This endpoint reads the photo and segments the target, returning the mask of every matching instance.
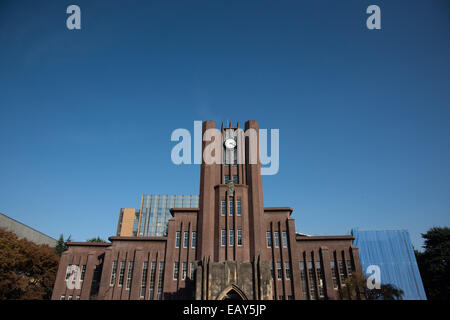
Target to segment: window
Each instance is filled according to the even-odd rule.
[[[284,296],[282,295],[280,295],[278,300],[284,300]]]
[[[271,232],[266,232],[267,243],[267,247],[270,248],[272,247],[272,239]]]
[[[288,241],[287,240],[287,232],[282,232],[282,236],[283,246],[285,249],[287,246]]]
[[[187,262],[183,262],[182,265],[182,280],[185,280],[187,276]]]
[[[233,182],[234,184],[238,184],[238,177],[239,176],[235,175],[233,177]],[[237,159],[235,157],[234,161],[235,163],[233,164],[237,164],[236,161]]]
[[[279,232],[274,232],[275,242],[275,247],[277,247],[277,249],[280,245]]]
[[[189,236],[189,232],[184,232],[184,240],[183,247],[186,248],[188,247]]]
[[[115,282],[116,277],[117,261],[113,261],[111,277],[110,282],[110,286],[113,286]]]
[[[164,266],[164,262],[160,262],[159,269],[158,289],[157,294],[157,299],[160,300],[162,299],[162,290],[163,282]]]
[[[194,279],[195,271],[195,267],[193,262],[191,262],[190,265],[190,279],[194,280],[192,279]]]
[[[174,269],[173,278],[174,280],[178,280],[179,272],[179,264],[178,262],[174,262]]]
[[[230,180],[230,176],[229,175],[225,175],[224,180],[226,185],[227,183],[228,185],[228,183]]]
[[[237,244],[238,246],[242,246],[242,230],[240,229],[238,229],[237,234]]]
[[[192,240],[191,247],[194,248],[196,247],[197,237],[197,232],[193,231],[195,232],[192,232]]]
[[[351,277],[352,275],[353,266],[352,268],[352,262],[351,260],[347,260],[346,262],[347,268],[347,277]]]
[[[148,267],[148,262],[144,262],[143,265],[142,278],[141,285],[140,296],[142,299],[145,295],[146,283],[147,279]]]
[[[339,274],[338,276],[337,270],[335,266],[335,262],[334,261],[330,261],[331,274],[332,274],[333,287],[334,289],[338,289],[338,279],[337,281]]]
[[[310,290],[310,295],[313,300],[317,300],[318,299],[316,287],[316,281],[315,270],[314,270],[312,262],[307,262],[309,278]]]
[[[234,230],[229,230],[229,246],[234,246]]]
[[[324,273],[320,262],[316,262],[315,265],[316,265],[316,269],[319,280],[319,296],[320,298],[324,298],[325,297],[324,286],[325,279],[324,277]]]
[[[308,298],[307,279],[306,277],[305,264],[302,260],[300,263],[301,287],[302,287],[302,298],[305,300],[309,299]]]
[[[227,201],[223,200],[221,202],[221,215],[224,216],[226,215],[227,208],[226,206],[226,202]]]
[[[282,278],[282,266],[281,262],[277,262],[277,276],[278,280],[281,280]]]
[[[340,274],[341,282],[343,282],[346,277],[344,264],[345,263],[341,260],[338,261],[339,270]]]
[[[294,296],[292,295],[288,295],[288,300],[294,300]]]
[[[130,261],[128,265],[127,281],[126,285],[126,289],[129,290],[131,286],[132,277],[134,266],[134,262],[132,261]]]
[[[156,262],[152,262],[151,265],[150,274],[150,278],[149,293],[148,300],[153,300],[154,294],[155,279],[156,273]]]
[[[230,200],[229,203],[229,216],[232,216],[234,213],[234,207],[233,200]]]
[[[76,300],[80,300],[80,295],[77,295],[76,298]]]
[[[121,286],[123,285],[124,276],[125,268],[125,261],[122,261],[120,266],[119,279],[118,285]]]
[[[70,276],[71,270],[72,265],[70,264],[69,264],[66,270],[66,273],[65,280],[68,280]]]
[[[65,294],[63,294],[62,296],[61,294],[60,300],[65,300]]]
[[[291,271],[290,264],[289,262],[285,262],[285,268],[286,276],[286,280],[290,280],[291,278]]]
[[[73,268],[73,274],[72,281],[76,281],[78,272],[78,265],[74,265],[72,266]]]
[[[73,300],[73,296],[71,295],[69,295],[68,300]]]
[[[226,246],[226,230],[222,229],[221,232],[221,246]]]
[[[82,265],[81,277],[80,280],[83,281],[85,277],[86,269],[86,265]]]
[[[178,248],[180,247],[181,236],[181,232],[176,232],[176,242],[175,247]]]
[[[242,211],[241,206],[241,200],[237,200],[237,216],[241,216],[242,212],[240,211]]]

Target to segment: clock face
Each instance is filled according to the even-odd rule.
[[[234,149],[236,145],[236,141],[233,139],[229,139],[225,140],[225,144],[224,142],[226,148],[229,149]]]

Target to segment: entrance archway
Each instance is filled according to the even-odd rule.
[[[225,289],[218,297],[217,300],[247,300],[247,298],[243,292],[238,287],[234,285],[231,285]]]

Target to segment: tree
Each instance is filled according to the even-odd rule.
[[[344,285],[342,289],[342,299],[361,299],[362,296],[367,300],[401,300],[404,292],[400,289],[391,284],[381,284],[379,289],[371,289],[367,288],[367,279],[360,273],[354,273],[352,276],[348,277],[344,280]]]
[[[102,239],[98,236],[97,238],[92,238],[87,240],[87,242],[102,243],[107,243],[106,241]]]
[[[55,278],[58,266],[58,257],[53,249],[47,245],[38,245],[25,239],[19,239],[15,234],[4,229],[0,229],[0,300],[11,299],[50,299]]]
[[[67,243],[71,241],[71,236],[69,236],[65,241],[63,235],[64,234],[61,234],[57,242],[57,244],[55,247],[55,253],[59,256],[61,256],[62,253],[68,249]]]
[[[446,227],[433,227],[424,234],[422,234],[422,238],[424,238],[424,252],[415,251],[418,265],[428,300],[450,300],[450,228]]]

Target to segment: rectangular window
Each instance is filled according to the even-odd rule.
[[[270,231],[268,232],[266,232],[267,243],[267,247],[270,248],[272,247],[272,236]]]
[[[193,231],[195,232],[192,232],[192,241],[191,246],[192,248],[196,248],[197,236],[197,232]]]
[[[241,204],[241,200],[237,200],[237,216],[241,216],[242,212]]]
[[[124,276],[125,270],[125,261],[122,261],[120,267],[119,278],[118,285],[121,286],[123,285]]]
[[[281,262],[277,262],[277,276],[278,280],[281,280],[282,279],[282,275],[283,271],[282,270],[282,266]]]
[[[63,294],[62,296],[61,294],[60,300],[65,300],[65,294]]]
[[[190,265],[190,279],[192,280],[194,279],[195,271],[195,267],[193,262],[191,262]]]
[[[158,273],[159,273],[158,285],[157,298],[158,300],[162,300],[162,288],[163,284],[164,266],[164,262],[160,262],[159,269]]]
[[[83,281],[85,277],[86,269],[86,265],[82,265],[81,277],[80,280]]]
[[[154,294],[155,281],[156,271],[156,262],[153,262],[151,263],[150,276],[149,293],[148,300],[153,300]]]
[[[352,267],[352,262],[351,260],[347,260],[346,262],[347,268],[347,277],[351,277],[352,275],[353,265]]]
[[[176,234],[176,242],[175,247],[178,248],[180,247],[181,237],[181,232],[177,231]]]
[[[234,207],[233,200],[230,200],[229,203],[229,216],[232,216],[234,213]]]
[[[142,278],[141,285],[140,296],[142,299],[145,295],[146,284],[148,271],[148,262],[144,262],[143,265]]]
[[[330,261],[331,274],[332,274],[333,287],[334,289],[338,289],[338,279],[337,281],[339,274],[338,276],[337,270],[335,266],[335,262],[334,261]]]
[[[301,278],[302,296],[303,300],[307,300],[308,298],[307,280],[305,268],[305,264],[302,260],[300,263],[300,274]]]
[[[234,184],[238,184],[238,177],[239,176],[235,175],[233,177],[233,182]],[[237,160],[235,157],[235,162]],[[236,162],[235,164],[237,164]]]
[[[110,286],[113,286],[115,282],[116,277],[117,261],[113,261],[112,268],[112,270],[110,282]]]
[[[310,293],[311,299],[316,300],[318,299],[316,287],[316,277],[312,262],[307,262],[309,278],[310,289]]]
[[[237,165],[237,147],[235,147],[233,151],[233,165]],[[236,182],[235,182],[236,184],[238,183]]]
[[[290,264],[289,262],[285,262],[285,266],[286,280],[290,280],[291,278],[291,271]]]
[[[68,300],[73,300],[73,296],[71,295],[69,295]]]
[[[128,265],[127,281],[126,285],[126,289],[129,290],[131,286],[132,276],[133,275],[134,263],[133,261],[130,261]]]
[[[238,246],[242,246],[242,231],[243,230],[239,229],[237,231],[237,244]]]
[[[229,230],[229,246],[234,246],[234,230]]]
[[[71,273],[71,269],[72,265],[70,263],[67,267],[66,272],[65,280],[68,280],[69,278]]]
[[[277,249],[280,245],[279,232],[274,232],[275,244],[275,246]]]
[[[224,180],[226,185],[227,183],[228,185],[228,183],[230,180],[230,176],[229,175],[225,175]]]
[[[182,265],[182,280],[185,280],[187,276],[187,262],[183,262]]]
[[[341,280],[341,284],[345,279],[346,278],[344,262],[341,260],[338,261],[339,271]]]
[[[178,280],[179,270],[179,264],[178,262],[174,262],[174,269],[173,278],[174,280]]]
[[[320,262],[316,262],[315,265],[316,265],[316,269],[319,281],[319,296],[320,298],[324,298],[325,297],[324,284],[325,281],[323,269],[322,270],[321,264]]]
[[[287,232],[282,232],[282,236],[283,246],[285,248],[287,248],[288,241],[287,238]]]
[[[224,216],[226,215],[227,208],[226,206],[226,202],[227,201],[223,200],[221,202],[221,215]]]
[[[226,230],[222,229],[221,232],[221,246],[226,246]]]
[[[80,300],[80,295],[77,295],[76,298],[76,300]]]
[[[74,269],[73,267],[73,274],[72,281],[76,281],[77,280],[78,268],[79,270],[78,265],[73,265]]]
[[[189,232],[184,232],[184,240],[183,247],[186,248],[188,247],[189,236]]]

